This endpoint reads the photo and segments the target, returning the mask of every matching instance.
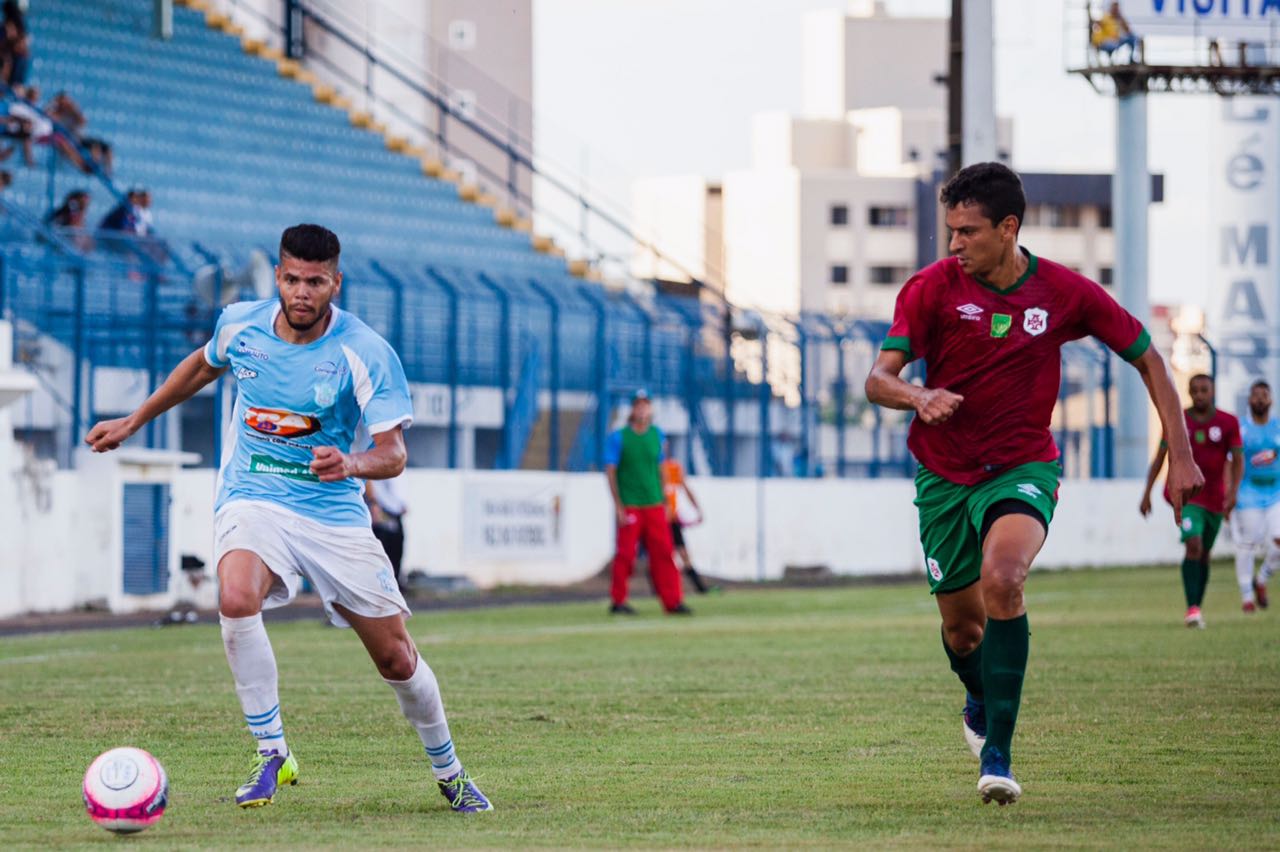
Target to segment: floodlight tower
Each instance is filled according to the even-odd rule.
[[[1089,43],[1089,28],[1079,36],[1086,47],[1086,63],[1068,70],[1083,77],[1099,92],[1117,96],[1117,119],[1115,172],[1112,184],[1112,216],[1116,258],[1115,268],[1119,301],[1145,324],[1150,320],[1148,293],[1148,207],[1151,197],[1151,180],[1148,169],[1147,102],[1148,93],[1215,93],[1226,97],[1280,94],[1280,48],[1276,34],[1280,25],[1280,10],[1266,3],[1214,5],[1212,14],[1196,12],[1200,4],[1155,3],[1148,0],[1131,0],[1119,3],[1126,27],[1143,40],[1133,46],[1107,50]],[[1115,474],[1121,477],[1141,477],[1145,473],[1149,448],[1147,430],[1149,412],[1146,390],[1136,370],[1121,370],[1117,382],[1117,425],[1115,443]],[[1227,63],[1219,42],[1226,40],[1236,43],[1238,51],[1226,51]],[[1234,396],[1219,388],[1219,397],[1234,409]],[[1095,22],[1089,1],[1081,0],[1092,26]],[[1211,235],[1211,250],[1218,251],[1218,234]],[[1241,239],[1248,250],[1248,235]],[[1266,257],[1266,246],[1258,250]]]

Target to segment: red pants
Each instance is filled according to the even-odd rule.
[[[614,603],[621,604],[627,601],[629,582],[639,542],[642,536],[648,553],[653,584],[664,609],[670,611],[682,603],[682,586],[680,576],[673,559],[673,546],[665,505],[642,508],[625,507],[627,523],[617,528],[616,553],[612,566],[611,598]]]

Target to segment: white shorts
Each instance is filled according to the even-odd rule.
[[[1233,542],[1237,549],[1253,549],[1266,546],[1269,542],[1280,538],[1280,502],[1264,508],[1235,509],[1232,515],[1230,525]]]
[[[356,614],[373,618],[411,614],[397,585],[391,564],[368,526],[327,526],[271,503],[252,501],[233,501],[217,512],[214,523],[214,558],[216,566],[230,550],[248,550],[262,559],[275,578],[262,607],[266,609],[284,606],[296,596],[305,575],[322,598],[328,619],[338,627],[351,626],[334,607],[336,603]]]

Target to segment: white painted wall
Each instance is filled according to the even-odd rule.
[[[559,585],[577,582],[600,571],[610,560],[613,547],[613,515],[603,475],[587,474],[411,470],[401,480],[408,504],[405,568],[435,575],[464,575],[481,587],[509,584]],[[700,569],[713,576],[737,580],[778,579],[787,566],[825,565],[841,575],[922,574],[912,483],[906,480],[776,480],[692,478],[691,483],[705,511],[706,523],[686,530],[689,547]],[[109,517],[87,487],[93,474],[67,471],[54,474],[47,502],[39,502],[30,483],[16,490],[17,517],[7,512],[3,531],[12,537],[0,557],[0,617],[23,612],[68,610],[105,597],[119,610],[147,604],[163,606],[191,592],[179,579],[164,600],[122,601],[112,588]],[[1148,521],[1136,513],[1140,482],[1069,480],[1063,484],[1060,509],[1037,567],[1054,568],[1174,562],[1181,556],[1169,508],[1161,504]],[[468,553],[464,517],[469,487],[516,495],[560,496],[559,543],[553,557],[485,559]],[[173,531],[177,551],[211,561],[214,473],[208,469],[179,472],[174,490]],[[215,593],[210,584],[193,597],[201,606],[213,605]]]

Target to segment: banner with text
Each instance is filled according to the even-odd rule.
[[[1155,36],[1181,36],[1252,42],[1274,42],[1280,35],[1280,0],[1120,0],[1121,12],[1133,32],[1140,37]],[[1110,4],[1102,3],[1104,9]]]
[[[564,559],[564,484],[547,480],[532,483],[513,480],[509,482],[487,482],[469,481],[463,483],[464,501],[463,526],[464,557],[469,560],[506,559],[548,561]]]

